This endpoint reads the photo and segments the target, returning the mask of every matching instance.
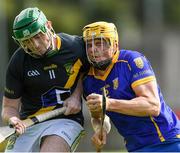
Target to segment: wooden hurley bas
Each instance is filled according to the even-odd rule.
[[[26,127],[29,127],[33,125],[47,120],[62,114],[65,112],[66,108],[67,107],[63,107],[61,108],[60,108],[47,112],[46,113],[35,116],[34,117],[23,120],[24,124],[25,122]],[[4,145],[3,142],[5,140],[10,136],[15,133],[15,129],[8,126],[3,126],[5,127],[0,127],[0,149],[2,144],[3,145]]]

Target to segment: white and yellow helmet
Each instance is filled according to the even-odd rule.
[[[89,62],[95,67],[101,69],[103,69],[109,65],[112,61],[113,55],[115,54],[118,48],[119,47],[114,48],[114,45],[115,47],[115,43],[117,47],[118,45],[118,34],[116,26],[112,23],[105,22],[103,21],[99,21],[101,22],[96,22],[86,25],[83,29],[83,38],[86,44],[86,51],[88,58]],[[111,47],[115,49],[112,51],[112,58],[110,59],[105,60],[100,62],[97,62],[96,58],[94,56],[94,59],[90,58],[87,51],[87,45],[88,41],[93,41],[97,39],[102,39],[107,41],[108,42],[109,42],[110,47]],[[95,50],[94,52],[96,52]]]

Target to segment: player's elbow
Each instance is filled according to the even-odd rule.
[[[151,112],[152,114],[151,115],[156,117],[159,116],[160,112],[160,107],[161,109],[160,104],[160,102],[159,101],[155,103],[151,108]]]
[[[155,117],[159,116],[160,112],[160,109],[156,107],[154,107],[152,111],[152,116],[156,116]]]

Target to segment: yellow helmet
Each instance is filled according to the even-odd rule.
[[[103,21],[99,21],[101,22],[96,22],[86,25],[83,29],[83,38],[85,42],[86,46],[86,53],[89,61],[91,65],[92,65],[96,68],[101,70],[105,70],[109,65],[111,63],[114,56],[118,48],[118,34],[116,26],[112,23],[105,22]],[[108,54],[109,56],[104,57],[103,53],[108,52]],[[97,48],[96,41],[100,41],[98,46]],[[107,49],[107,45],[108,47],[110,49]]]
[[[104,38],[109,39],[109,40],[111,44],[112,45],[114,41],[118,44],[118,34],[116,26],[112,23],[105,22],[103,21],[99,21],[101,22],[96,22],[86,25],[83,29],[83,38],[85,41],[89,39],[95,38],[98,37],[96,38],[103,36]]]

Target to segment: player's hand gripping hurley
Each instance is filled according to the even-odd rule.
[[[102,93],[102,106],[101,117],[101,121],[100,134],[100,138],[102,141],[103,137],[103,130],[104,122],[106,111],[106,90],[104,86]],[[101,152],[101,148],[100,148],[96,150],[98,151],[96,152]]]
[[[50,111],[46,113],[35,116],[34,117],[23,120],[24,124],[25,122],[26,127],[29,127],[33,125],[44,121],[52,118],[62,114],[65,112],[66,108],[67,107],[64,107],[60,108]],[[8,126],[3,126],[5,127],[0,127],[0,143],[1,143],[7,138],[16,132],[15,129]]]

